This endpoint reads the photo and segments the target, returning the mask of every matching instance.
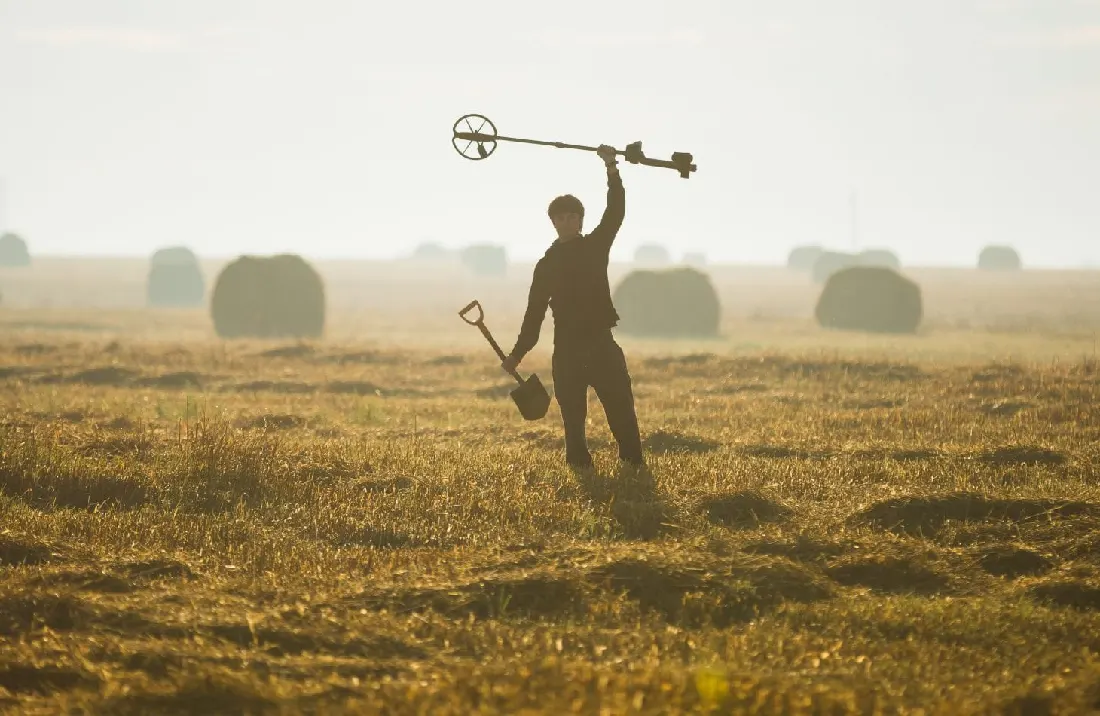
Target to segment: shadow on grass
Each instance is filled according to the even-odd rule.
[[[937,533],[949,522],[978,522],[1003,520],[1021,522],[1043,517],[1066,517],[1086,515],[1100,515],[1100,505],[1084,502],[1044,499],[1005,499],[988,497],[979,493],[958,492],[944,495],[896,498],[876,503],[850,517],[849,524],[864,524],[896,533],[931,536]]]
[[[584,493],[595,503],[608,505],[613,518],[625,539],[651,540],[676,531],[672,523],[673,511],[658,495],[654,477],[648,467],[638,468],[622,466],[614,478],[604,477],[593,469],[573,469],[578,484]]]

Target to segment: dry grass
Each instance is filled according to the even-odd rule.
[[[564,468],[556,405],[542,423],[522,422],[506,395],[507,381],[483,348],[456,333],[439,345],[334,339],[310,345],[228,344],[144,334],[135,327],[173,320],[200,327],[195,315],[120,312],[111,314],[41,312],[38,320],[117,321],[118,329],[94,334],[9,325],[33,312],[5,312],[9,338],[0,350],[0,382],[5,408],[0,445],[0,708],[20,713],[673,713],[1078,713],[1100,707],[1100,382],[1085,330],[1066,334],[1075,347],[1053,363],[1043,339],[985,329],[972,342],[1010,340],[1026,357],[1009,360],[998,350],[974,358],[950,330],[894,342],[812,333],[808,326],[744,319],[756,332],[712,344],[629,347],[650,472],[619,471],[598,404],[591,411],[597,471],[575,474]],[[523,368],[551,378],[543,351]]]

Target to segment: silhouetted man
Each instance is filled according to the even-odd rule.
[[[517,342],[502,366],[512,370],[537,343],[548,305],[552,310],[555,328],[553,360],[554,390],[563,417],[567,462],[574,467],[591,467],[592,461],[585,435],[588,386],[594,387],[618,445],[620,460],[639,467],[644,463],[630,377],[623,352],[610,331],[620,320],[612,301],[607,273],[610,249],[622,223],[625,210],[625,195],[613,147],[604,144],[597,152],[606,165],[608,185],[607,204],[599,225],[587,236],[581,233],[585,207],[574,195],[559,196],[550,203],[547,213],[559,236],[535,266],[528,304]]]

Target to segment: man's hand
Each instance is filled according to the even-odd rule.
[[[520,361],[515,356],[509,355],[501,364],[502,368],[509,373],[513,373],[517,368]]]
[[[606,145],[600,145],[597,150],[597,154],[609,168],[617,164],[616,156],[617,152],[614,146]]]

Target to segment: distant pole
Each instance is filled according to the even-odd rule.
[[[859,250],[858,221],[857,191],[853,188],[850,193],[850,215],[851,247],[854,253]]]

